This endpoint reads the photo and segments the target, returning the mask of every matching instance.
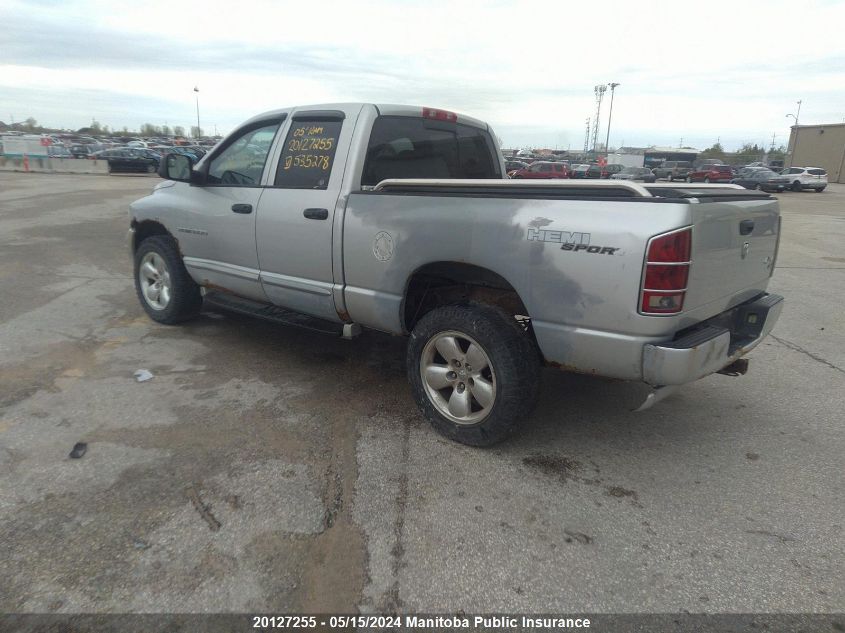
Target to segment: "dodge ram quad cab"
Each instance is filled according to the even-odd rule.
[[[505,438],[527,416],[537,398],[541,365],[645,383],[653,387],[641,408],[651,406],[679,386],[715,372],[737,375],[746,372],[745,355],[769,333],[781,313],[782,297],[765,292],[775,266],[780,233],[779,203],[770,195],[732,185],[642,184],[624,181],[516,181],[507,179],[494,132],[484,122],[442,110],[391,105],[332,104],[281,109],[251,118],[195,164],[192,156],[171,154],[160,164],[161,181],[150,195],[130,205],[130,242],[137,296],[149,317],[173,325],[196,316],[204,304],[351,338],[365,328],[408,337],[406,364],[413,395],[422,412],[439,432],[459,442],[483,447]]]

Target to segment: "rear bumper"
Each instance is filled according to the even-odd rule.
[[[779,318],[783,305],[783,296],[766,294],[756,299],[742,304],[705,322],[671,342],[645,345],[643,351],[643,380],[654,386],[682,385],[721,370],[756,347],[770,332]]]

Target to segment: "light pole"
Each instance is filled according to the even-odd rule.
[[[194,91],[196,94],[196,101],[197,123],[197,139],[198,141],[201,134],[199,107],[198,98],[199,90],[197,86],[195,86]]]
[[[787,118],[792,117],[795,121],[795,140],[793,144],[792,150],[790,153],[790,167],[792,167],[794,163],[794,158],[798,142],[798,137],[799,131],[798,129],[800,112],[802,100],[798,100],[797,103],[798,106],[796,115],[790,113],[786,115]]]
[[[611,90],[611,97],[609,115],[607,130],[605,147],[605,151],[609,156],[609,139],[612,116],[613,101],[615,88],[621,84],[618,83],[609,83],[608,85]]]

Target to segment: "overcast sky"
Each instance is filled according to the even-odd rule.
[[[594,85],[617,81],[610,144],[709,146],[719,138],[729,150],[745,142],[786,144],[797,100],[802,99],[800,123],[842,123],[845,119],[845,2],[724,2],[649,1],[553,2],[508,0],[504,2],[425,1],[327,2],[145,0],[138,2],[52,0],[0,0],[0,121],[19,121],[31,116],[45,125],[77,129],[96,119],[112,127],[136,129],[143,123],[191,126],[196,120],[193,86],[198,86],[203,130],[224,133],[258,112],[290,105],[347,101],[412,104],[439,107],[476,116],[491,123],[506,146],[584,147],[585,119],[595,116]],[[606,136],[609,99],[602,106],[600,141]]]

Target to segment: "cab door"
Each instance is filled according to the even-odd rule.
[[[262,185],[266,162],[281,122],[280,118],[251,122],[232,134],[199,168],[204,174],[204,184],[188,184],[184,197],[179,197],[183,205],[175,229],[184,257],[184,262],[191,276],[203,286],[225,290],[244,297],[261,301],[266,300],[260,281],[255,237],[257,209],[263,190]]]
[[[325,110],[296,110],[292,113],[283,142],[278,144],[275,161],[275,171],[261,198],[257,217],[256,236],[261,282],[266,296],[275,304],[306,314],[340,322],[333,298],[333,234],[335,214],[342,211],[342,202],[338,201],[354,126],[362,106],[338,105]]]

